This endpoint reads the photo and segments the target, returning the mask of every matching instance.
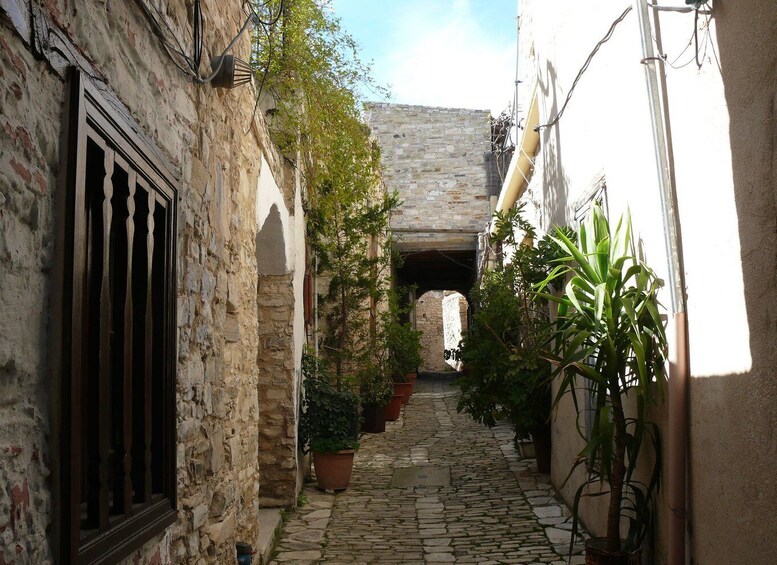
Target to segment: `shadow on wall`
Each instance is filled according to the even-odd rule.
[[[777,188],[777,51],[773,45],[777,33],[777,9],[774,3],[748,0],[739,2],[714,2],[715,20],[721,70],[728,109],[733,176],[752,364],[752,369],[746,374],[691,379],[691,507],[693,560],[697,563],[737,563],[766,564],[775,562],[777,526],[772,514],[777,506],[777,490],[774,483],[774,466],[777,461],[777,378],[774,373],[777,359],[777,208],[774,201]],[[708,275],[715,276],[713,264]]]
[[[267,217],[261,229],[256,235],[256,256],[259,275],[282,275],[286,273],[286,248],[281,217],[277,205],[273,204]]]
[[[543,162],[543,207],[546,215],[545,219],[548,229],[555,225],[565,225],[567,222],[565,213],[568,195],[568,179],[564,171],[561,155],[561,121],[552,127],[541,129],[541,155]],[[549,61],[547,65],[547,83],[540,80],[539,88],[546,103],[547,113],[543,118],[548,121],[555,118],[559,109],[557,93],[557,77],[554,65]],[[548,108],[547,101],[551,101]]]

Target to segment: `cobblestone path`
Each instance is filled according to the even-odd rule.
[[[481,564],[514,563],[565,564],[568,549],[570,522],[568,509],[557,501],[545,475],[536,474],[533,459],[520,459],[512,443],[512,430],[505,425],[491,430],[456,412],[456,393],[449,380],[418,380],[416,390],[398,422],[388,423],[386,433],[363,436],[349,489],[336,495],[323,493],[310,484],[303,493],[308,502],[294,512],[282,531],[274,563],[477,563]],[[572,563],[584,563],[582,557],[574,556]]]

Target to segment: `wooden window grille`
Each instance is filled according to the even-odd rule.
[[[60,477],[61,563],[114,563],[162,531],[176,519],[175,400],[176,344],[176,179],[153,146],[126,121],[79,72],[72,71],[68,109],[63,192],[65,200],[63,276],[61,450]]]

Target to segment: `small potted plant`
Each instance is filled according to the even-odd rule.
[[[315,357],[306,353],[303,357],[304,396],[300,422],[300,437],[305,451],[311,451],[319,487],[323,490],[345,490],[350,480],[355,452],[358,448],[359,398],[347,387],[342,384],[342,379],[335,380],[330,376],[323,363]]]
[[[357,376],[361,401],[363,422],[362,431],[368,433],[380,433],[385,431],[386,409],[392,399],[394,392],[392,380],[381,363],[372,361],[365,364]]]
[[[656,494],[659,487],[661,455],[658,427],[647,420],[646,409],[662,395],[666,354],[666,339],[656,294],[663,283],[647,265],[633,239],[629,214],[622,217],[613,234],[600,206],[594,206],[589,217],[581,227],[577,244],[561,231],[557,231],[555,242],[570,258],[555,269],[539,288],[554,280],[568,280],[563,296],[545,292],[545,297],[558,303],[558,314],[553,335],[556,348],[547,356],[556,367],[559,383],[556,402],[566,393],[572,394],[578,411],[578,422],[584,405],[578,397],[588,391],[594,411],[590,433],[580,430],[586,442],[569,471],[582,468],[588,476],[575,492],[573,510],[573,533],[577,532],[579,504],[583,496],[609,495],[606,537],[586,541],[586,564],[640,564],[643,543],[652,526]],[[648,471],[646,483],[635,477],[636,467],[642,463]],[[649,441],[655,456],[644,461],[643,447]],[[621,531],[622,521],[629,524],[625,537]]]
[[[389,362],[390,370],[396,390],[400,390],[404,396],[403,404],[407,404],[412,393],[414,384],[414,380],[408,377],[410,373],[414,372],[421,361],[421,355],[420,332],[413,329],[410,322],[401,323],[397,321],[391,323],[387,329],[388,336]]]
[[[387,365],[388,371],[393,380],[395,392],[403,394],[403,404],[407,404],[413,389],[414,379],[408,377],[409,374],[414,373],[421,362],[421,332],[413,329],[412,324],[408,321],[402,322],[401,318],[406,315],[409,309],[401,307],[399,299],[400,291],[394,291],[388,292],[388,308],[382,315],[382,329],[385,343],[388,354]]]

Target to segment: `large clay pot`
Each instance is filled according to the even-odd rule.
[[[412,390],[413,384],[409,382],[393,382],[394,390],[395,394],[402,394],[403,396],[402,404],[408,404],[409,400]]]
[[[386,421],[396,421],[400,417],[403,395],[395,393],[390,402],[385,409],[385,417]]]
[[[352,473],[354,454],[355,450],[341,450],[341,451],[325,453],[313,452],[313,459],[315,468],[316,478],[320,489],[327,490],[341,491],[347,488]]]
[[[610,552],[606,550],[606,538],[592,538],[585,541],[586,558],[585,565],[641,565],[641,548],[629,553],[621,551],[615,552]]]
[[[385,413],[385,406],[365,405],[362,410],[363,422],[361,431],[367,433],[380,433],[385,432],[385,424],[386,420]]]

